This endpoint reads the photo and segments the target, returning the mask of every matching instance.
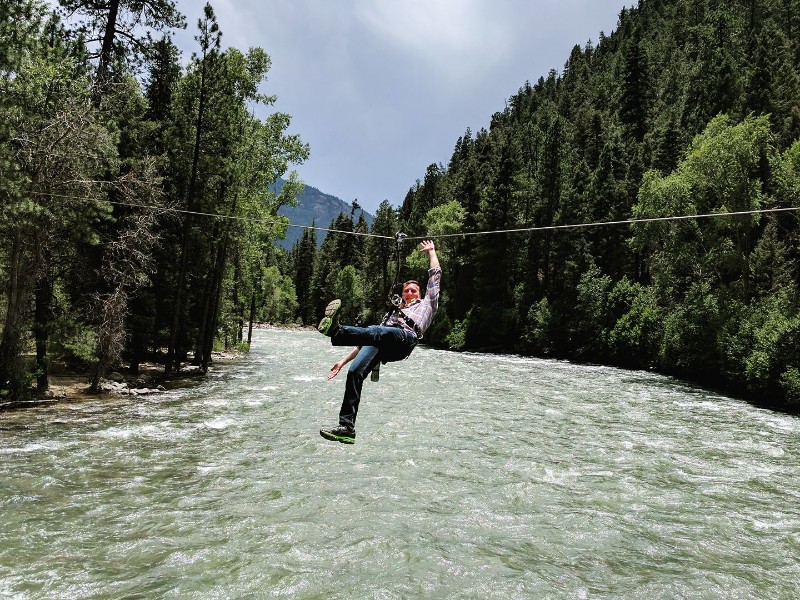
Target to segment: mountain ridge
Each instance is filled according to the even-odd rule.
[[[363,212],[367,224],[371,227],[374,220],[374,216],[360,208],[354,210],[352,204],[348,203],[333,195],[323,192],[317,188],[306,184],[297,196],[298,205],[294,207],[288,206],[280,206],[278,214],[286,216],[292,225],[310,226],[314,225],[318,227],[326,228],[341,214],[352,214],[355,222]],[[291,249],[302,236],[303,230],[299,227],[290,227],[287,231],[285,239],[276,241],[276,245],[285,249]],[[317,246],[321,245],[327,235],[327,231],[317,231]],[[285,179],[279,178],[275,185],[275,190],[279,192],[285,183]]]

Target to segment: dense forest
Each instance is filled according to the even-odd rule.
[[[0,353],[0,394],[14,398],[47,391],[53,360],[91,374],[91,388],[123,361],[135,373],[144,359],[163,363],[165,376],[172,376],[189,360],[207,370],[215,344],[241,344],[243,324],[257,317],[282,321],[293,317],[294,305],[280,297],[292,284],[279,273],[273,243],[286,232],[286,219],[277,216],[278,207],[292,201],[301,185],[291,175],[279,193],[269,191],[276,179],[308,156],[308,147],[296,136],[287,134],[290,116],[275,111],[264,119],[254,116],[267,111],[276,99],[261,90],[271,62],[263,49],[222,49],[220,28],[210,4],[197,24],[195,51],[184,65],[170,35],[185,24],[173,0],[61,0],[57,9],[39,0],[0,3],[0,263],[2,287]]]
[[[383,202],[370,232],[391,238],[395,232],[436,238],[444,270],[442,306],[426,342],[457,350],[501,351],[661,371],[776,405],[800,407],[800,211],[800,140],[800,0],[640,0],[637,7],[621,11],[615,32],[571,51],[563,68],[522,86],[492,118],[490,127],[458,138],[448,165],[432,164],[407,194],[398,211]],[[291,253],[290,267],[302,321],[310,324],[331,296],[348,298],[351,318],[377,319],[393,282],[394,240],[329,235],[317,252],[309,231]],[[639,223],[478,235],[451,235],[630,220]],[[412,244],[403,244],[404,273],[424,278],[423,264],[414,260]],[[647,218],[775,211],[670,221],[643,221]],[[344,230],[366,230],[344,214],[331,226]]]
[[[414,237],[435,238],[444,270],[442,304],[425,342],[454,350],[500,351],[656,370],[778,405],[800,406],[800,171],[800,0],[644,0],[620,13],[616,31],[572,50],[563,67],[522,86],[491,119],[490,127],[460,136],[447,165],[431,164],[397,208],[384,200],[370,225],[356,211],[338,216],[321,246],[310,228],[289,252],[275,246],[288,225],[277,209],[292,202],[302,184],[292,175],[278,193],[272,185],[310,152],[298,136],[288,135],[289,115],[269,111],[275,99],[261,90],[271,62],[264,49],[222,50],[220,30],[210,4],[196,27],[196,51],[183,62],[169,32],[185,25],[172,0],[61,0],[58,12],[39,0],[0,4],[0,283],[0,394],[11,397],[46,392],[52,360],[90,370],[94,387],[109,369],[158,361],[169,378],[189,361],[207,370],[214,347],[246,345],[247,325],[257,321],[314,324],[332,296],[345,299],[345,318],[369,323],[380,318],[397,277],[425,278],[425,259],[414,252]],[[645,219],[693,215],[718,215],[677,221]],[[635,223],[572,227],[631,220]]]

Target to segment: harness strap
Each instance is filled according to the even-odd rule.
[[[416,335],[418,340],[423,338],[422,333],[416,323],[411,318],[404,314],[400,308],[395,306],[387,315],[387,318],[393,314],[395,314],[403,321],[413,330]]]
[[[418,326],[413,320],[398,309],[398,313],[400,318],[410,327],[411,327],[417,336],[418,340],[422,338],[422,334],[419,330]]]

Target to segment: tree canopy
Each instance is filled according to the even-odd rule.
[[[279,193],[271,191],[274,182],[309,153],[299,136],[287,134],[290,116],[269,110],[276,97],[262,92],[271,59],[261,48],[220,50],[221,32],[210,4],[198,24],[198,49],[184,67],[168,33],[184,21],[171,0],[63,1],[61,13],[54,13],[40,0],[25,0],[19,3],[5,3],[0,10],[0,123],[0,200],[0,274],[3,282],[0,339],[0,394],[18,397],[37,391],[46,392],[51,359],[67,360],[90,370],[93,387],[124,359],[134,371],[145,358],[162,362],[170,375],[189,359],[207,370],[216,339],[234,345],[242,340],[242,322],[257,319],[259,310],[287,318],[287,309],[275,309],[274,299],[279,289],[292,307],[289,279],[275,276],[274,240],[286,230],[277,208],[292,201],[300,184],[292,175]],[[200,211],[217,215],[211,222],[192,218]],[[28,360],[28,349],[35,349],[36,360]],[[154,42],[152,32],[168,34]],[[62,22],[63,15],[80,16]]]

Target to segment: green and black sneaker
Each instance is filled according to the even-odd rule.
[[[356,435],[354,428],[343,425],[339,425],[331,429],[325,430],[320,430],[320,435],[327,440],[336,441],[347,444],[354,444]]]
[[[323,317],[318,326],[318,330],[325,335],[330,337],[333,336],[338,328],[338,314],[341,308],[341,299],[335,299],[326,306]]]

